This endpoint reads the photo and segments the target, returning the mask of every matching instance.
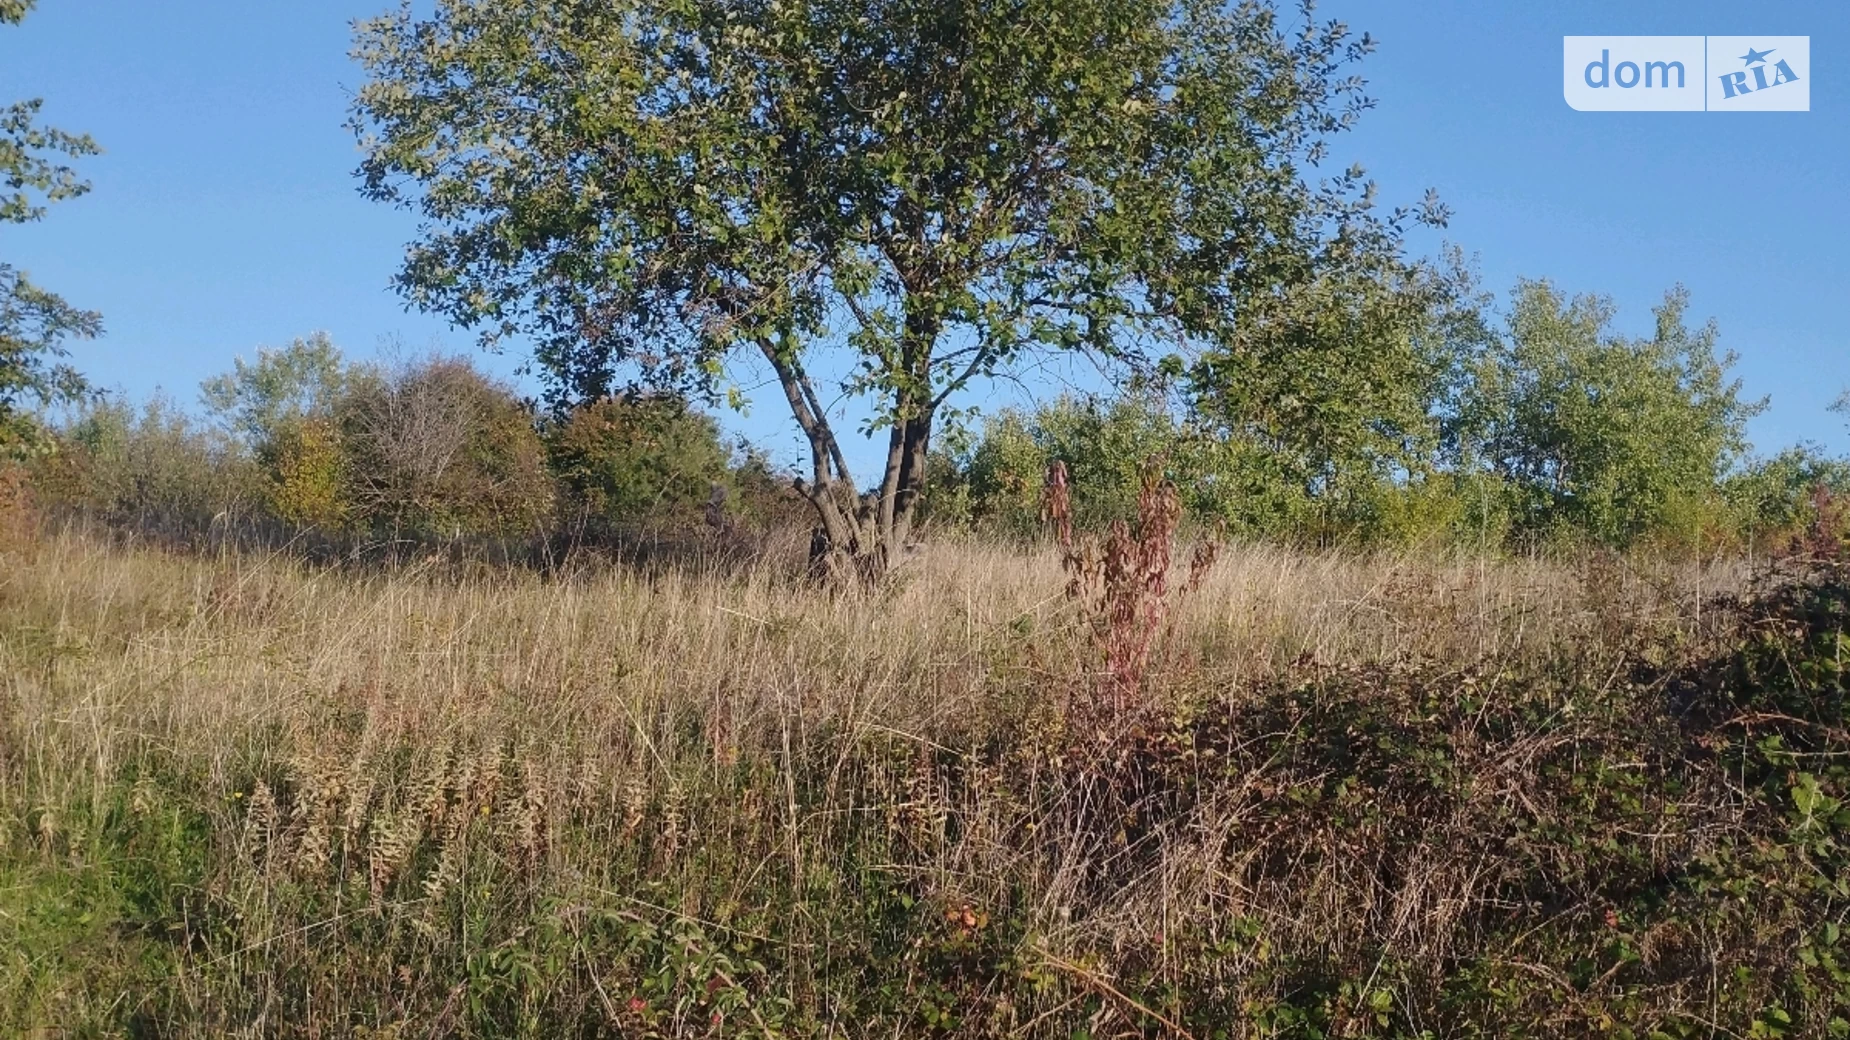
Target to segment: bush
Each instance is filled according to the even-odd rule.
[[[1466,393],[1457,435],[1467,446],[1464,468],[1487,467],[1514,491],[1518,532],[1546,538],[1567,534],[1621,547],[1646,539],[1697,542],[1716,516],[1717,489],[1746,448],[1745,425],[1765,404],[1740,398],[1740,383],[1729,376],[1735,357],[1716,350],[1718,334],[1713,322],[1693,331],[1685,323],[1689,296],[1679,287],[1656,310],[1656,331],[1650,338],[1627,338],[1610,331],[1616,311],[1609,299],[1590,296],[1566,297],[1546,281],[1520,283],[1516,289],[1506,337],[1484,357]]]
[[[258,458],[269,479],[267,502],[272,515],[290,525],[339,531],[351,516],[347,483],[348,472],[339,430],[325,415],[286,420],[269,430]]]
[[[320,331],[280,349],[259,348],[254,363],[236,357],[232,371],[204,381],[200,395],[208,414],[259,453],[272,438],[291,435],[293,427],[309,417],[329,415],[350,379],[368,369],[349,367],[326,333]]]
[[[1042,487],[1049,465],[1058,460],[1072,477],[1072,520],[1083,529],[1099,529],[1137,514],[1148,460],[1158,458],[1189,512],[1196,517],[1219,518],[1226,502],[1228,454],[1221,445],[1200,438],[1172,415],[1159,395],[1142,391],[1116,399],[1065,396],[1032,411],[1006,410],[984,428],[981,436],[962,459],[943,459],[953,476],[939,478],[933,492],[960,505],[946,512],[967,514],[971,520],[1017,535],[1039,531]]]
[[[236,362],[232,371],[202,383],[202,401],[212,424],[204,427],[163,397],[138,412],[125,403],[102,401],[85,406],[58,427],[62,450],[32,461],[28,474],[43,504],[80,511],[135,530],[202,529],[218,518],[241,520],[262,539],[314,529],[320,544],[375,537],[419,541],[551,535],[563,489],[574,512],[607,529],[641,523],[698,523],[709,515],[722,526],[807,524],[811,509],[761,454],[749,453],[735,469],[716,422],[672,398],[611,398],[582,407],[542,431],[531,404],[463,359],[434,356],[389,367],[347,362],[323,333]]]
[[[404,363],[393,369],[347,362],[325,334],[319,333],[276,350],[260,350],[254,363],[238,359],[233,370],[201,385],[206,408],[265,476],[263,502],[270,517],[292,527],[320,529],[325,534],[386,534],[401,538],[438,539],[530,533],[550,516],[554,495],[531,410],[510,388],[486,377],[462,359],[435,357]]]
[[[1828,458],[1814,447],[1803,445],[1788,449],[1772,457],[1756,459],[1729,476],[1722,486],[1722,495],[1733,512],[1735,525],[1745,543],[1751,546],[1775,545],[1804,530],[1814,519],[1814,492],[1820,487],[1837,494],[1850,493],[1850,461]]]
[[[508,387],[490,379],[461,359],[435,357],[388,372],[352,372],[334,410],[354,521],[371,531],[409,537],[435,538],[532,533],[551,515],[555,495],[531,408]]]
[[[578,408],[548,432],[547,448],[553,470],[568,492],[576,509],[606,525],[623,525],[655,520],[689,520],[714,499],[716,488],[730,489],[734,483],[728,450],[721,441],[717,423],[676,398],[656,396],[607,397]]]
[[[121,401],[101,400],[86,404],[55,427],[56,450],[34,463],[34,481],[41,503],[48,508],[80,511],[144,533],[189,536],[206,531],[216,518],[247,514],[259,508],[267,497],[261,475],[235,443],[219,432],[201,427],[170,400],[157,396],[139,409]]]
[[[1399,545],[1470,536],[1475,543],[1480,526],[1503,534],[1494,508],[1480,514],[1464,496],[1466,480],[1445,472],[1399,476],[1358,466],[1310,483],[1282,455],[1241,437],[1212,435],[1175,416],[1159,396],[1143,391],[1115,399],[1065,397],[1031,412],[1008,410],[989,423],[965,457],[943,460],[948,475],[937,476],[931,493],[953,505],[943,512],[1017,535],[1038,531],[1041,482],[1050,462],[1064,462],[1073,479],[1073,520],[1083,529],[1100,529],[1136,515],[1146,459],[1157,458],[1192,524],[1249,537],[1305,543],[1356,542]]]

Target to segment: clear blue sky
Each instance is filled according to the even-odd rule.
[[[1381,47],[1362,67],[1380,104],[1338,147],[1338,159],[1363,161],[1391,204],[1437,188],[1456,214],[1446,237],[1477,256],[1487,287],[1505,291],[1518,276],[1549,276],[1568,289],[1614,296],[1627,331],[1646,332],[1652,306],[1677,281],[1690,287],[1696,316],[1715,316],[1750,393],[1771,395],[1773,408],[1751,430],[1764,451],[1803,439],[1850,451],[1850,433],[1825,407],[1850,381],[1850,123],[1846,101],[1850,7],[1841,0],[1764,0],[1751,4],[1688,0],[1552,0],[1548,4],[1462,0],[1330,0],[1320,12],[1375,34]],[[358,154],[342,122],[359,74],[347,59],[350,20],[382,11],[389,0],[314,0],[308,4],[218,0],[45,0],[22,26],[0,30],[0,101],[43,95],[50,124],[94,134],[107,153],[83,164],[96,189],[88,197],[55,207],[43,224],[0,229],[0,254],[75,303],[104,312],[108,338],[79,348],[78,364],[99,382],[139,397],[161,386],[189,404],[201,379],[227,368],[235,355],[324,328],[351,354],[368,355],[395,338],[411,349],[473,350],[471,337],[404,309],[387,287],[412,227],[407,217],[358,198],[352,173]],[[1561,98],[1561,36],[1572,34],[1755,34],[1812,36],[1812,112],[1801,114],[1576,113]],[[760,393],[751,418],[733,422],[794,462],[794,441],[772,395]],[[512,357],[489,362],[496,371],[512,371]],[[1016,391],[988,394],[991,407]]]

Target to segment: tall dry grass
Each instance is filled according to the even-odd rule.
[[[1054,550],[1028,554],[974,544],[940,544],[911,559],[888,592],[824,596],[776,559],[745,565],[691,562],[645,572],[590,563],[555,574],[432,563],[371,573],[307,566],[282,553],[197,558],[154,550],[126,551],[70,534],[11,552],[0,590],[10,700],[34,754],[67,753],[76,731],[105,775],[151,733],[189,752],[209,752],[225,734],[272,726],[312,739],[317,729],[361,714],[380,739],[430,740],[518,728],[539,740],[619,748],[646,741],[689,713],[722,716],[742,734],[794,722],[875,725],[925,737],[979,720],[992,693],[1044,670],[1090,668]],[[1295,552],[1248,545],[1225,551],[1197,593],[1183,601],[1165,645],[1171,663],[1186,658],[1186,684],[1237,689],[1302,662],[1507,661],[1589,649],[1639,631],[1695,631],[1705,598],[1739,588],[1747,573],[1737,560],[1656,566],[1604,557],[1575,563]]]
[[[1265,762],[1174,804],[1175,820],[1134,819],[1142,802],[1089,788],[1118,765],[1074,761],[1086,742],[1063,729],[1065,699],[1089,696],[1095,662],[1054,554],[949,542],[927,548],[883,592],[822,595],[781,559],[529,571],[439,563],[379,571],[312,567],[283,554],[179,555],[67,533],[12,542],[0,581],[0,844],[18,860],[6,875],[24,893],[130,853],[172,867],[153,893],[119,897],[139,932],[72,931],[66,959],[0,969],[1,1021],[54,1034],[76,1022],[132,1020],[155,1035],[482,1035],[486,1025],[543,1036],[560,1021],[597,1022],[612,1035],[1071,1035],[1074,1028],[1187,1033],[1173,990],[1195,976],[1172,935],[1225,944],[1257,927],[1273,947],[1364,957],[1361,938],[1442,963],[1491,892],[1474,888],[1468,865],[1427,857],[1425,881],[1382,890],[1375,847],[1274,868],[1242,858],[1272,806],[1318,776]],[[1158,647],[1152,695],[1184,720],[1244,711],[1255,696],[1331,670],[1437,668],[1491,699],[1506,676],[1556,675],[1562,687],[1615,682],[1620,669],[1705,639],[1704,602],[1746,580],[1739,563],[1663,564],[1596,557],[1570,562],[1292,552],[1245,545],[1226,549]],[[139,974],[126,937],[178,945],[158,984]],[[1270,955],[1233,942],[1212,975],[1223,986]],[[1377,999],[1371,989],[1351,998],[1364,1024]]]

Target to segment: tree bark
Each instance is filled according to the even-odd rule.
[[[816,512],[818,523],[812,532],[809,556],[812,574],[830,584],[878,583],[903,555],[923,490],[935,404],[927,395],[907,390],[899,392],[889,439],[887,465],[878,493],[859,495],[838,438],[808,376],[798,360],[764,339],[758,344],[777,377],[792,414],[810,446],[811,476],[797,481],[797,487]],[[918,338],[908,334],[909,346],[902,352],[909,370],[927,377],[931,334]]]

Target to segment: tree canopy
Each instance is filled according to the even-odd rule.
[[[68,355],[67,341],[72,338],[93,338],[101,333],[101,316],[69,306],[62,298],[33,284],[24,272],[0,260],[0,458],[30,452],[47,444],[32,414],[41,407],[77,399],[87,389],[84,379],[62,359]],[[90,186],[57,157],[81,157],[98,153],[96,143],[86,135],[73,135],[37,124],[42,101],[34,99],[13,104],[0,110],[0,224],[29,222],[43,218],[47,204],[84,194]],[[19,24],[34,5],[33,0],[0,0],[0,24]]]
[[[280,430],[307,417],[328,412],[352,376],[341,353],[326,332],[318,332],[280,349],[259,348],[255,362],[236,357],[233,370],[202,382],[200,395],[208,413],[254,447]]]
[[[1131,366],[1228,339],[1307,285],[1329,289],[1397,260],[1406,212],[1380,214],[1359,169],[1312,179],[1329,143],[1370,104],[1352,67],[1373,45],[1303,5],[1285,15],[1272,0],[956,0],[440,0],[426,18],[407,5],[359,28],[356,54],[370,75],[354,106],[367,195],[416,210],[424,220],[398,284],[413,303],[480,331],[488,342],[525,337],[562,400],[596,399],[621,377],[736,393],[749,357],[772,375],[811,449],[807,494],[836,555],[877,566],[905,540],[924,482],[934,420],[969,383],[1049,350],[1081,350]],[[855,369],[839,390],[868,399],[889,444],[884,471],[865,497],[846,463],[827,392],[813,376],[818,350],[847,349]]]

